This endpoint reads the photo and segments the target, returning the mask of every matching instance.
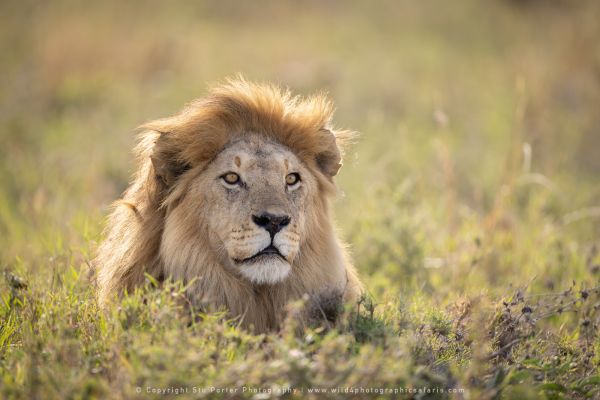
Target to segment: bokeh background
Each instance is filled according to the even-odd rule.
[[[88,270],[109,205],[126,187],[134,167],[131,153],[137,126],[149,120],[175,113],[187,102],[205,94],[210,84],[240,72],[252,80],[276,82],[302,95],[325,90],[337,106],[335,124],[361,133],[348,152],[338,182],[341,194],[335,204],[340,234],[349,242],[355,263],[371,294],[381,304],[401,298],[422,298],[432,307],[440,309],[467,295],[498,300],[519,285],[536,292],[564,290],[573,280],[593,287],[600,273],[600,4],[593,0],[332,1],[118,1],[82,2],[65,0],[49,2],[23,0],[0,2],[0,264],[25,279],[43,299],[45,284]]]
[[[549,267],[515,253],[508,261],[490,257],[484,271],[475,270],[461,256],[462,249],[495,232],[505,232],[508,242],[523,233],[511,246],[536,246],[536,235],[552,235],[543,229],[545,223],[567,230],[584,245],[598,239],[600,193],[600,8],[595,1],[475,1],[427,2],[394,1],[368,2],[307,1],[297,2],[71,2],[2,2],[0,101],[0,251],[6,261],[39,256],[97,239],[107,207],[125,188],[133,169],[131,153],[136,127],[146,121],[175,113],[187,102],[206,93],[208,85],[240,72],[250,79],[280,83],[303,95],[326,90],[337,105],[336,124],[361,133],[356,145],[349,150],[338,182],[343,195],[335,206],[342,235],[350,241],[358,267],[367,276],[381,275],[400,287],[415,277],[430,284],[430,273],[462,277],[468,286],[467,272],[504,284],[525,269],[528,276]],[[383,279],[372,290],[387,284]]]

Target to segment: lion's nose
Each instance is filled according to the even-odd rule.
[[[276,215],[266,212],[259,215],[253,215],[252,219],[255,224],[265,229],[269,232],[272,237],[284,227],[290,223],[290,217],[286,215]]]

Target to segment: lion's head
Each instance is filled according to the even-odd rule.
[[[303,295],[333,289],[345,293],[346,298],[355,297],[361,287],[335,235],[329,214],[328,200],[335,191],[333,179],[341,164],[340,144],[348,137],[348,132],[333,129],[331,122],[332,105],[322,96],[301,99],[270,85],[258,85],[236,78],[217,88],[206,97],[192,103],[175,116],[146,124],[137,152],[140,168],[133,182],[113,212],[108,227],[108,237],[101,247],[97,259],[100,294],[103,299],[140,284],[145,273],[190,282],[189,296],[195,304],[225,306],[235,315],[244,315],[244,324],[262,331],[277,326],[278,315],[285,302]]]
[[[207,167],[192,174],[177,207],[167,214],[161,249],[163,254],[173,255],[173,269],[189,261],[178,259],[178,255],[187,255],[186,248],[193,248],[202,237],[208,239],[208,245],[220,264],[232,272],[253,283],[272,284],[280,282],[287,278],[309,230],[306,214],[312,212],[311,199],[318,195],[318,185],[314,176],[293,152],[276,142],[256,134],[250,134],[230,142]],[[184,228],[185,235],[177,234]],[[315,222],[308,218],[308,224]]]

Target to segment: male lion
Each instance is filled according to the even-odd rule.
[[[214,89],[204,98],[194,101],[175,116],[147,123],[136,151],[139,167],[133,181],[109,217],[106,240],[101,244],[96,260],[100,302],[105,303],[117,294],[143,283],[145,272],[158,279],[171,278],[188,284],[187,296],[193,306],[226,307],[231,315],[239,317],[242,326],[262,332],[278,328],[286,302],[305,296],[318,296],[327,291],[337,292],[347,301],[356,299],[362,289],[357,276],[336,236],[330,215],[329,200],[335,192],[333,179],[341,165],[340,145],[349,132],[334,130],[330,125],[332,105],[323,95],[302,99],[271,85],[254,84],[237,77]]]

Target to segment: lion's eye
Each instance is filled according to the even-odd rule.
[[[230,172],[223,175],[222,178],[226,183],[233,185],[239,183],[240,179],[240,176],[237,174],[233,172]]]
[[[286,183],[288,186],[292,186],[299,182],[300,180],[300,175],[297,173],[291,173],[286,176]]]

